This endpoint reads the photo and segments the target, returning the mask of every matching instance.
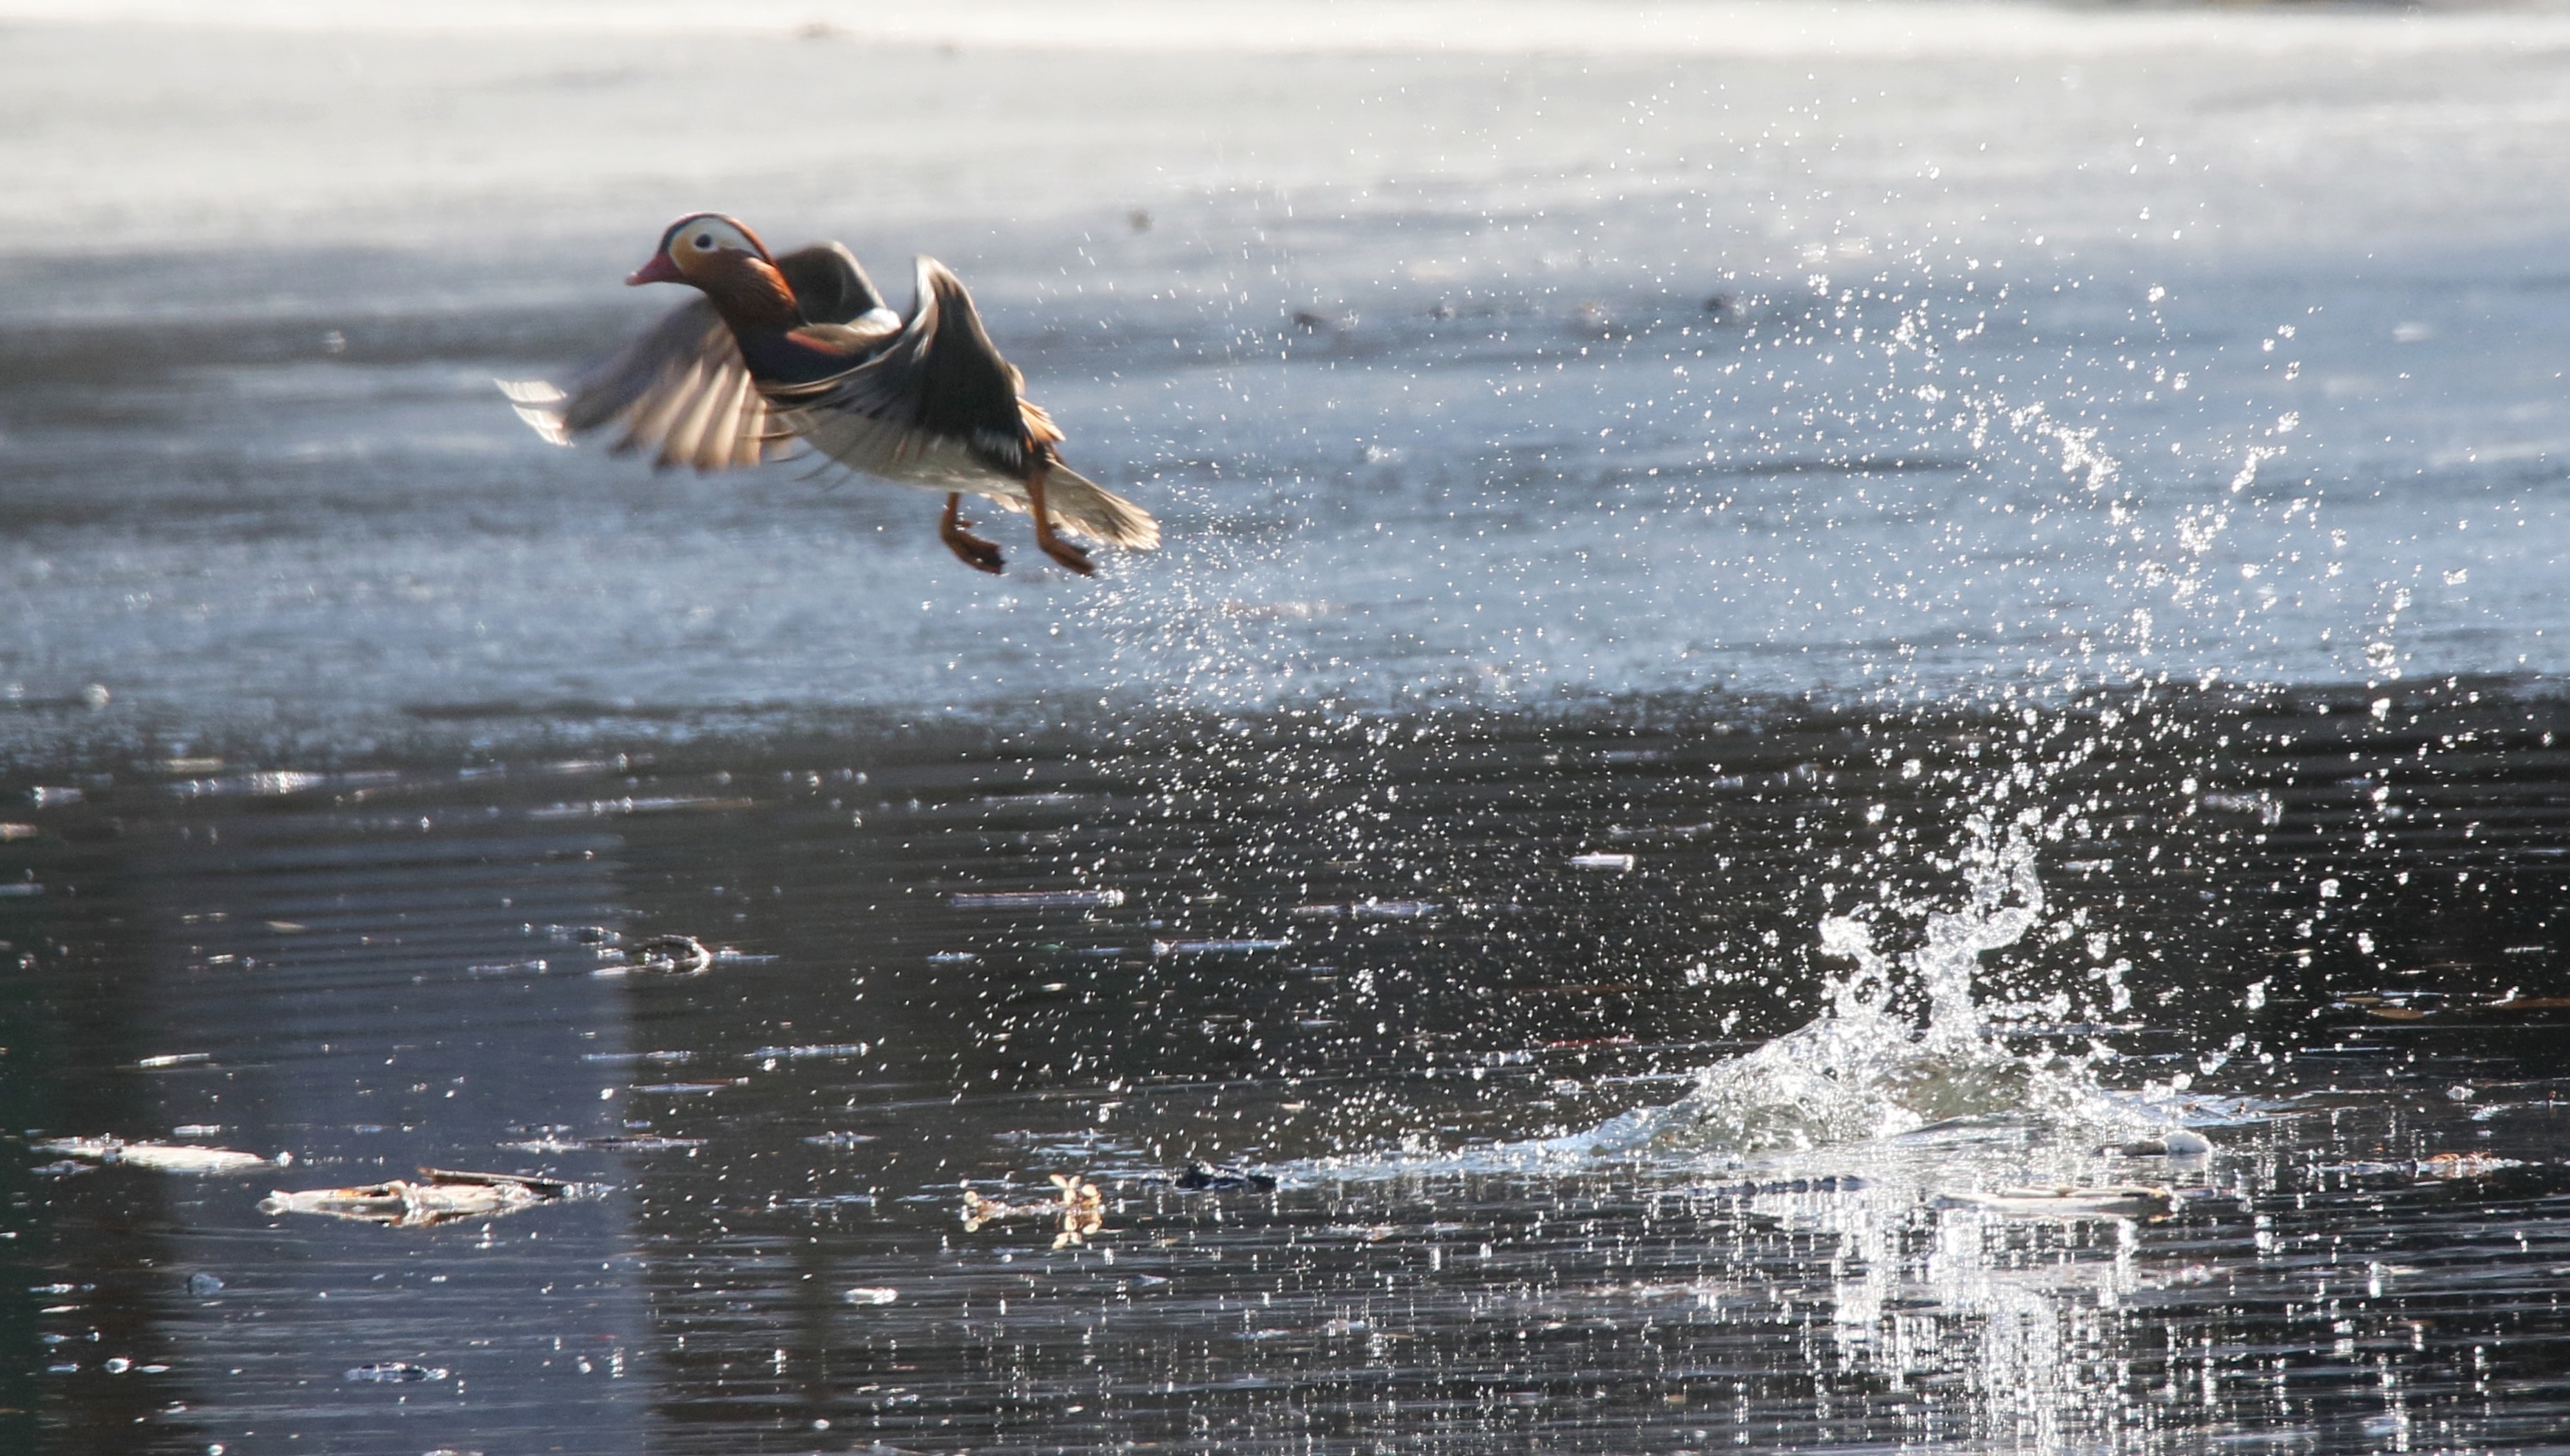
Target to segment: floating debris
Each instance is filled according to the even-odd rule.
[[[899,1292],[896,1288],[881,1286],[858,1286],[846,1290],[843,1296],[848,1303],[860,1305],[890,1305],[898,1300]]]
[[[960,910],[1114,909],[1126,903],[1123,891],[1108,890],[1027,892],[950,893],[950,908]]]
[[[2122,1145],[2117,1151],[2129,1156],[2185,1158],[2200,1157],[2211,1153],[2213,1145],[2208,1139],[2191,1131],[2181,1129]]]
[[[225,1286],[224,1280],[209,1273],[198,1273],[191,1275],[187,1281],[187,1288],[191,1294],[200,1297],[210,1297],[220,1292]]]
[[[638,967],[683,974],[701,972],[713,962],[713,953],[693,936],[676,933],[653,935],[640,942],[628,952],[630,962]]]
[[[1155,958],[1179,954],[1259,952],[1289,948],[1294,942],[1287,938],[1226,938],[1190,940],[1153,940],[1149,948]]]
[[[516,961],[475,963],[465,966],[466,973],[472,975],[485,975],[519,973],[543,973],[549,969],[548,961],[541,958]]]
[[[2274,826],[2281,823],[2285,813],[2284,806],[2269,793],[2262,791],[2254,793],[2207,792],[2201,795],[2197,803],[2207,811],[2254,816],[2263,826]]]
[[[293,1192],[275,1191],[257,1207],[265,1215],[312,1214],[403,1228],[431,1227],[460,1220],[497,1217],[586,1196],[593,1191],[581,1185],[525,1175],[465,1172],[420,1168],[418,1181],[396,1180],[370,1186]]]
[[[2075,1219],[2165,1219],[2179,1208],[2179,1197],[2168,1187],[2133,1185],[2108,1185],[2088,1188],[2067,1187],[2010,1189],[1991,1194],[1957,1194],[1938,1199],[1939,1206],[1973,1208],[2006,1215]]]
[[[652,1152],[699,1148],[705,1146],[705,1139],[649,1136],[615,1136],[590,1139],[550,1137],[498,1144],[501,1149],[542,1154],[555,1154],[580,1151],[626,1152]]]
[[[34,1145],[37,1151],[103,1164],[118,1164],[169,1173],[215,1176],[239,1175],[261,1170],[289,1166],[293,1160],[290,1153],[279,1153],[274,1159],[232,1150],[151,1142],[128,1143],[117,1138],[75,1139],[45,1141]]]
[[[1102,1194],[1099,1188],[1078,1175],[1050,1175],[1050,1179],[1060,1192],[1059,1200],[1016,1204],[986,1198],[967,1188],[963,1194],[962,1218],[967,1232],[976,1232],[993,1223],[1036,1220],[1058,1220],[1059,1231],[1052,1248],[1077,1247],[1102,1230]]]
[[[442,1367],[427,1367],[405,1362],[397,1361],[362,1365],[348,1369],[344,1374],[345,1380],[372,1383],[407,1383],[441,1381],[448,1379],[451,1371]]]
[[[978,964],[981,958],[978,954],[967,951],[938,951],[924,957],[929,964]]]
[[[1845,1194],[1864,1190],[1872,1186],[1869,1180],[1854,1176],[1830,1175],[1813,1178],[1736,1183],[1687,1190],[1691,1196],[1709,1198],[1743,1198]]]
[[[651,1050],[642,1051],[588,1053],[580,1058],[584,1063],[603,1064],[635,1064],[639,1063],[677,1064],[693,1060],[695,1053],[691,1050]]]
[[[561,802],[528,811],[528,817],[537,820],[551,820],[691,811],[718,812],[754,807],[753,800],[739,798],[677,797],[623,798],[581,802]]]
[[[1237,1170],[1197,1161],[1189,1164],[1185,1170],[1171,1180],[1173,1186],[1186,1191],[1220,1192],[1225,1191],[1274,1191],[1278,1186],[1278,1181],[1274,1176],[1253,1171]]]
[[[761,1047],[744,1054],[747,1058],[782,1060],[855,1057],[870,1054],[870,1043],[853,1043],[810,1044]]]
[[[1348,919],[1415,919],[1432,917],[1444,912],[1447,908],[1443,903],[1424,901],[1385,901],[1370,899],[1346,904],[1331,903],[1309,904],[1293,908],[1287,912],[1295,918]]]
[[[2487,1154],[2448,1152],[2432,1156],[2416,1165],[2416,1174],[2421,1180],[2438,1181],[2478,1178],[2509,1169],[2527,1166],[2521,1161]]]
[[[136,1064],[143,1069],[160,1069],[180,1066],[208,1064],[212,1061],[212,1053],[197,1052],[157,1055],[143,1058]]]
[[[1627,853],[1586,853],[1571,857],[1568,863],[1574,869],[1596,871],[1629,872],[1637,867],[1637,856]]]
[[[810,1145],[833,1148],[850,1148],[876,1141],[876,1135],[849,1132],[834,1131],[807,1136],[801,1140]]]
[[[634,1085],[628,1089],[636,1094],[662,1094],[681,1095],[710,1094],[749,1084],[747,1078],[739,1078],[726,1081],[670,1082]]]

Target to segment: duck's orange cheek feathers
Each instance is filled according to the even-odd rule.
[[[626,281],[630,287],[658,282],[685,282],[686,278],[664,250],[655,254],[644,264],[630,274]]]

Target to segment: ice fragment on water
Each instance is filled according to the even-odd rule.
[[[883,1286],[857,1286],[846,1290],[844,1297],[849,1303],[861,1305],[888,1305],[898,1301],[899,1293],[896,1288]]]
[[[1600,871],[1629,872],[1637,866],[1637,857],[1631,854],[1601,853],[1587,853],[1571,857],[1569,864],[1573,869]]]
[[[442,1367],[426,1367],[406,1362],[396,1361],[361,1365],[348,1369],[344,1375],[345,1380],[372,1383],[412,1383],[446,1380],[450,1372]]]
[[[291,1164],[291,1155],[282,1153],[273,1159],[231,1150],[146,1142],[130,1144],[115,1138],[71,1138],[36,1144],[37,1151],[101,1163],[117,1163],[160,1172],[201,1175],[234,1175]]]

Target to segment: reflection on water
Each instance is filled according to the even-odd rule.
[[[633,745],[621,757],[102,762],[14,774],[0,939],[7,939],[8,1297],[18,1420],[35,1450],[1036,1450],[1135,1442],[1201,1450],[1883,1448],[1944,1439],[2013,1450],[2180,1450],[2243,1434],[2317,1450],[2493,1445],[2537,1439],[2564,1419],[2556,1267],[2570,1263],[2548,1047],[2560,1011],[2560,704],[2437,681],[2374,713],[2365,699],[2155,694],[1907,717],[1711,698],[1551,717],[1153,719],[1094,728]],[[381,1224],[261,1210],[268,1193],[431,1186],[422,1169],[525,1175],[598,1195]],[[34,1143],[72,1135],[293,1154],[256,1174],[66,1167]]]

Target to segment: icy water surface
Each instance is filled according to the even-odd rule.
[[[0,1449],[49,1452],[2093,1451],[2559,1449],[2570,1411],[2563,1162],[2565,505],[2570,23],[2551,13],[2114,13],[1968,5],[1034,9],[583,6],[0,5],[10,204],[0,239]],[[566,373],[674,299],[617,286],[670,215],[711,204],[785,242],[843,236],[898,296],[914,250],[958,266],[1083,468],[1159,514],[1169,546],[1069,580],[1002,519],[1010,575],[975,576],[935,546],[932,498],[773,471],[703,479],[538,442],[490,383]]]

